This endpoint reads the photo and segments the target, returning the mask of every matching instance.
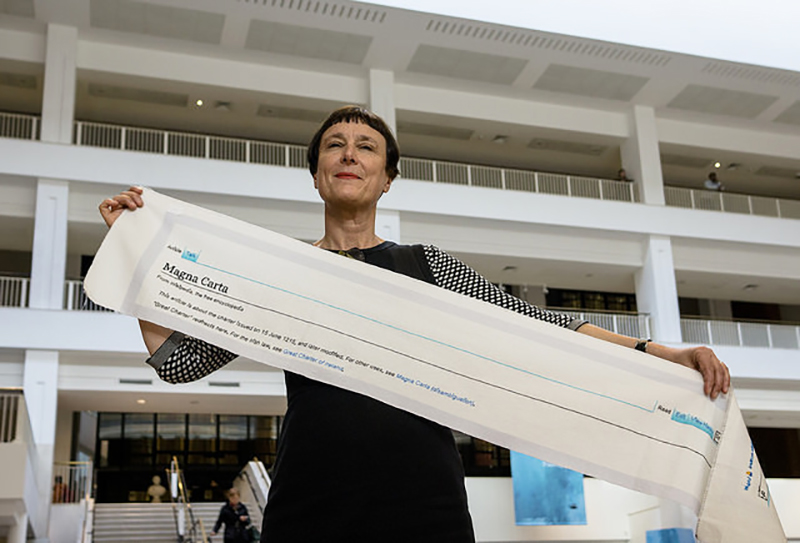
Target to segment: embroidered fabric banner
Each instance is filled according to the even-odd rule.
[[[539,321],[317,248],[232,218],[145,190],[145,206],[133,213],[124,213],[107,235],[86,278],[85,289],[92,300],[111,309],[187,333],[254,360],[367,395],[477,437],[607,481],[685,504],[699,513],[698,536],[702,543],[778,543],[786,541],[733,393],[712,402],[703,395],[701,375],[686,368]]]

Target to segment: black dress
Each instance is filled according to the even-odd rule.
[[[357,542],[472,543],[474,535],[466,498],[463,469],[451,430],[446,427],[356,393],[285,371],[288,407],[281,431],[271,487],[263,521],[261,541],[270,543]],[[499,290],[466,265],[433,246],[405,246],[385,242],[373,248],[347,252],[354,258],[543,320],[574,329],[584,323],[566,316],[540,309]],[[184,382],[198,379],[229,362],[236,355],[176,332],[149,361],[168,382]]]

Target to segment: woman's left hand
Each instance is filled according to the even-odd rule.
[[[720,361],[712,350],[703,346],[680,349],[670,349],[670,353],[666,357],[659,353],[652,353],[700,372],[704,381],[704,392],[713,400],[721,393],[727,393],[730,386],[730,373],[728,367]]]

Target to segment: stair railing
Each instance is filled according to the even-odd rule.
[[[210,543],[202,518],[195,517],[186,488],[186,484],[183,472],[180,468],[177,457],[173,456],[170,466],[167,470],[168,479],[170,483],[170,495],[176,527],[177,539],[179,543]],[[190,524],[187,529],[187,516]]]
[[[263,512],[266,505],[269,489],[271,482],[262,462],[255,458],[246,464],[242,469],[234,483],[234,487],[238,490],[242,499],[248,506],[252,505],[256,506],[250,511],[251,522],[257,526],[261,526]]]

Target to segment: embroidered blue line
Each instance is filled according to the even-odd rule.
[[[191,260],[198,265],[248,281],[331,308],[409,335],[446,347],[525,374],[575,390],[607,399],[651,413],[655,412],[658,402],[657,400],[651,409],[617,398],[572,385],[543,375],[508,364],[474,352],[413,332],[395,326],[375,319],[313,298],[272,285],[197,261]]]

